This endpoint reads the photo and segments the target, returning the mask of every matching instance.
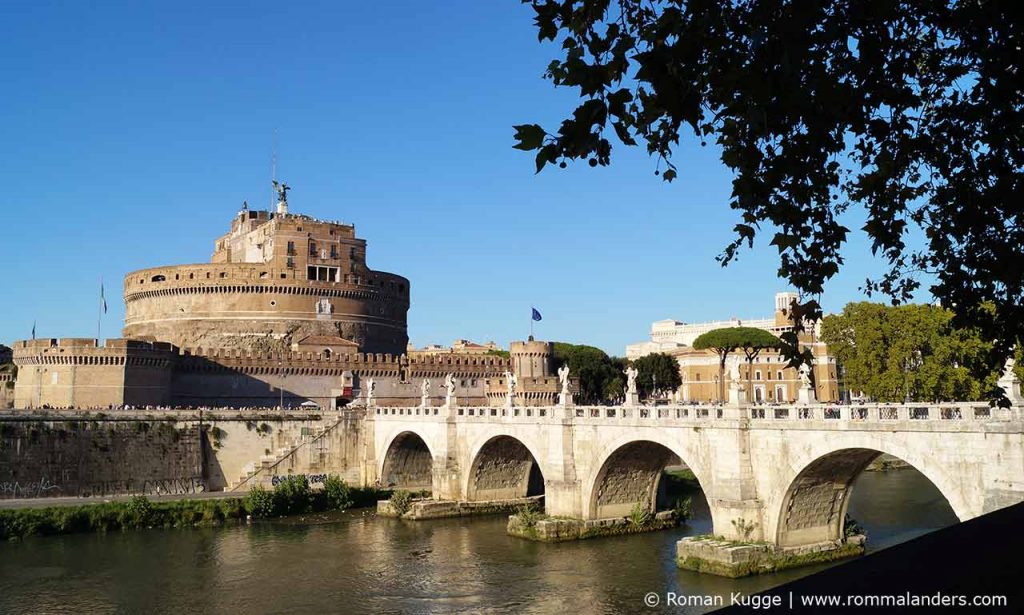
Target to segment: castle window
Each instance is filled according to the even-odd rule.
[[[779,380],[783,380],[783,373],[782,371],[778,371],[777,374],[777,379]]]
[[[287,275],[286,273],[281,273],[280,276],[281,279],[286,279]]]
[[[151,278],[152,283],[153,282],[161,282],[166,280],[166,277],[162,275],[156,275]]]
[[[310,241],[309,244],[309,255],[314,257],[317,256],[317,245],[315,241]]]
[[[755,373],[755,380],[760,381],[762,378],[762,373],[760,370],[756,370]]]
[[[332,244],[330,248],[330,258],[333,259],[337,259],[338,257],[337,246],[338,245]],[[333,230],[332,233],[333,235]]]
[[[294,242],[292,241],[288,241],[287,244],[287,254],[290,255],[295,255],[295,249]]]
[[[265,272],[260,272],[259,277],[261,279],[266,279],[268,276],[268,272],[267,272],[263,271]]]
[[[220,272],[219,274],[219,278],[223,279],[227,277],[227,273],[225,272]]]
[[[331,349],[327,348],[326,347],[323,351],[323,357],[326,359],[330,359],[332,355],[332,353]]]
[[[338,282],[339,280],[339,267],[316,266],[310,265],[307,268],[307,280]]]
[[[291,269],[294,268],[294,259],[290,257],[289,257],[286,264],[287,268]]]

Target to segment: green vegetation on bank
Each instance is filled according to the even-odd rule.
[[[330,474],[321,490],[312,490],[305,476],[288,477],[269,490],[255,485],[244,497],[154,502],[143,496],[135,496],[124,502],[108,502],[75,506],[0,510],[0,541],[26,537],[147,528],[171,528],[221,525],[225,523],[243,521],[249,516],[253,518],[270,518],[298,514],[334,511],[370,506],[390,495],[389,491],[372,488],[351,487],[338,477]]]

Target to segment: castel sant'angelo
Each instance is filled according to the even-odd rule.
[[[19,368],[14,397],[15,408],[103,408],[125,406],[296,406],[307,402],[334,409],[364,396],[371,378],[377,403],[414,405],[425,397],[444,399],[447,374],[455,376],[460,403],[499,404],[506,394],[506,372],[516,373],[519,399],[525,405],[551,403],[560,387],[553,372],[550,342],[512,342],[509,357],[453,352],[429,355],[406,355],[410,281],[396,274],[375,271],[367,266],[367,242],[357,237],[354,226],[288,212],[287,186],[274,182],[279,196],[276,211],[256,211],[244,206],[232,220],[230,230],[216,240],[210,264],[164,266],[130,272],[124,278],[125,324],[122,338],[100,341],[90,338],[34,339],[14,343],[14,362]]]

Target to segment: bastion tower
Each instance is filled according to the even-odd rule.
[[[403,354],[407,345],[407,316],[410,292],[409,281],[402,276],[371,270],[366,263],[367,242],[355,236],[355,226],[288,213],[287,185],[274,183],[280,198],[275,212],[250,210],[245,205],[232,220],[230,231],[217,239],[210,264],[165,266],[131,272],[124,278],[125,324],[123,335],[128,338],[166,341],[182,348],[245,350],[259,352],[297,350]]]

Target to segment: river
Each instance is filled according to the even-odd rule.
[[[222,528],[141,531],[39,538],[0,545],[0,613],[430,613],[629,613],[645,611],[641,601],[647,592],[724,595],[734,592],[752,593],[819,570],[820,566],[734,581],[680,570],[674,564],[674,544],[678,537],[711,532],[706,503],[697,501],[692,522],[673,531],[559,544],[539,544],[506,536],[504,517],[411,522],[380,518],[365,510]],[[957,521],[950,508],[931,483],[913,469],[863,473],[853,491],[850,512],[869,533],[869,551],[884,548]]]

